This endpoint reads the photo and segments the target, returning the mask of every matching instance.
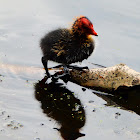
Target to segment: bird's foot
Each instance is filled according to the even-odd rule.
[[[70,75],[69,69],[70,68],[66,65],[63,66],[64,74],[67,75],[67,74]]]
[[[62,79],[66,84],[68,82],[70,78],[70,74],[65,72],[65,71],[62,73],[56,73],[53,75],[51,75],[52,81],[56,82],[57,81],[59,80],[57,79]]]
[[[88,70],[90,69],[86,66],[84,67],[79,67],[75,65],[74,66],[70,65],[66,66],[71,69],[75,69],[81,71],[85,70],[83,69],[88,69]]]

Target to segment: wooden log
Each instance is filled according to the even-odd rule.
[[[131,87],[135,85],[140,85],[140,73],[128,67],[127,65],[123,64],[119,64],[112,67],[104,68],[99,68],[87,70],[82,71],[76,70],[71,70],[70,72],[71,76],[71,80],[78,84],[82,86],[84,86],[92,88],[105,90],[110,91],[117,90],[118,88],[119,87],[124,86]]]

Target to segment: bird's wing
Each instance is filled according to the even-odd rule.
[[[66,52],[65,47],[66,49],[66,45],[64,45],[63,41],[58,41],[58,42],[54,44],[52,49],[50,50],[52,51],[58,56],[65,54]]]

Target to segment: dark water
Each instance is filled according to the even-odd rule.
[[[7,67],[0,66],[0,92],[1,97],[0,102],[0,138],[4,140],[15,140],[24,139],[29,140],[33,139],[38,140],[62,139],[61,134],[64,138],[62,131],[70,128],[65,125],[71,125],[67,121],[62,125],[62,120],[56,117],[56,115],[50,115],[43,113],[42,102],[38,101],[34,96],[36,90],[34,87],[35,83],[44,78],[44,70],[37,69],[42,67],[41,60],[41,52],[39,46],[40,39],[45,33],[58,27],[70,27],[76,16],[83,15],[88,17],[93,23],[95,29],[99,36],[95,37],[96,45],[95,51],[91,57],[83,62],[82,64],[92,67],[91,63],[97,63],[108,67],[114,65],[121,63],[124,63],[133,69],[139,72],[140,68],[139,62],[140,42],[139,40],[140,36],[140,7],[139,9],[140,1],[138,0],[123,0],[114,1],[108,0],[104,1],[100,0],[96,1],[88,0],[70,1],[58,0],[32,0],[28,1],[8,0],[0,0],[0,63],[6,65]],[[111,139],[116,140],[140,140],[140,116],[132,111],[125,110],[125,108],[133,110],[127,103],[125,106],[121,107],[123,103],[113,99],[108,101],[107,99],[102,96],[95,95],[92,90],[88,89],[83,91],[80,86],[69,82],[66,84],[61,81],[58,81],[65,87],[65,89],[77,104],[82,107],[82,115],[85,120],[83,121],[76,120],[75,123],[79,126],[73,126],[72,132],[78,134],[85,134],[85,136],[78,138],[88,140],[94,139],[105,140]],[[139,98],[136,99],[130,95],[130,98],[134,98],[133,102],[130,101],[131,105],[134,101],[139,102]],[[54,87],[62,90],[59,86],[55,85]],[[109,103],[113,101],[113,105]],[[76,117],[80,116],[76,113]],[[72,110],[70,107],[68,111]],[[109,106],[104,105],[109,104]]]

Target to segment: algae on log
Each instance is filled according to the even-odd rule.
[[[78,84],[82,86],[91,87],[89,88],[103,89],[111,91],[115,90],[119,87],[124,86],[131,87],[135,85],[140,85],[140,73],[135,71],[135,70],[129,68],[127,65],[123,64],[119,64],[112,67],[104,68],[99,68],[87,70],[82,71],[76,70],[74,69],[70,71],[72,81],[73,81]]]

